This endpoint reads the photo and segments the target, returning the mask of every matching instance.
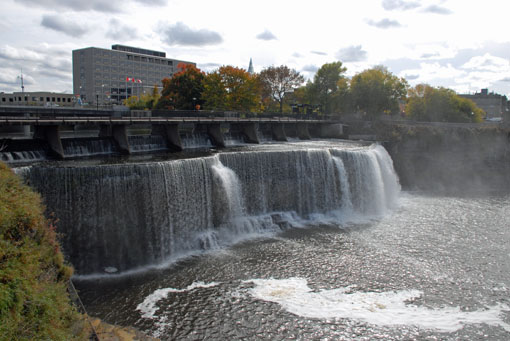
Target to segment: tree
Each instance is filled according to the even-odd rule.
[[[337,94],[339,82],[341,79],[345,78],[344,74],[347,69],[342,66],[342,62],[338,61],[332,63],[328,63],[321,66],[315,75],[313,82],[309,82],[306,86],[307,97],[311,100],[312,104],[317,104],[321,105],[325,113],[329,114],[338,109],[338,107],[335,102],[335,97],[339,94]]]
[[[352,78],[350,85],[350,89],[354,106],[372,118],[382,113],[391,114],[395,114],[400,112],[400,108],[399,101],[405,98],[408,87],[407,81],[394,75],[381,65],[357,74]]]
[[[263,93],[263,97],[268,97],[275,101],[279,104],[279,112],[283,113],[283,102],[286,95],[287,94],[295,89],[304,82],[304,77],[301,75],[294,69],[290,69],[286,66],[282,65],[277,67],[271,66],[262,70],[259,76]]]
[[[161,97],[158,102],[157,108],[178,109],[194,109],[195,105],[199,105],[203,104],[202,95],[203,89],[203,81],[206,75],[202,71],[191,64],[179,63],[177,68],[181,69],[170,78],[166,78],[162,80],[163,86]]]
[[[432,87],[426,84],[420,84],[409,90],[407,99],[406,114],[411,118],[418,121],[447,122],[469,122],[478,123],[483,121],[483,110],[477,107],[475,103],[468,99],[458,96],[453,90],[441,87],[437,88]]]
[[[204,89],[203,98],[208,109],[232,110],[241,111],[257,111],[260,103],[260,83],[257,76],[252,75],[243,69],[230,66],[222,66],[217,70],[207,75],[204,80]]]
[[[160,97],[159,90],[156,84],[150,94],[143,94],[139,96],[141,97],[136,96],[132,96],[125,100],[124,101],[125,105],[132,109],[138,110],[149,109],[153,109],[158,101]]]

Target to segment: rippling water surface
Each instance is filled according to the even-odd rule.
[[[111,279],[80,280],[76,283],[89,314],[100,317],[111,323],[134,326],[161,339],[206,340],[258,339],[275,340],[282,339],[407,340],[411,339],[444,340],[510,340],[510,196],[446,197],[430,196],[418,193],[403,193],[398,210],[380,220],[342,226],[326,225],[291,228],[275,236],[251,240],[221,251],[214,251],[182,261],[167,269]]]

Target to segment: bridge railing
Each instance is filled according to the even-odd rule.
[[[29,106],[25,107],[15,106],[0,106],[0,117],[38,117],[42,118],[71,117],[133,117],[134,111],[127,110],[99,109],[86,108],[38,107]],[[318,120],[332,120],[336,118],[326,115],[320,115],[316,113],[309,114],[283,113],[285,114],[275,113],[258,113],[235,111],[184,110],[183,110],[151,110],[148,116],[170,118],[219,118],[274,119]]]

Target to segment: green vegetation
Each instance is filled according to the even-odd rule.
[[[179,71],[170,78],[163,79],[164,88],[160,97],[156,86],[152,93],[139,98],[135,96],[128,99],[127,104],[131,109],[166,109],[191,110],[195,109],[254,112],[270,112],[289,113],[293,108],[306,107],[301,113],[311,111],[315,113],[339,116],[349,114],[356,114],[368,120],[373,120],[385,115],[397,115],[417,121],[460,122],[482,122],[483,112],[474,102],[459,96],[452,90],[444,88],[435,88],[425,84],[410,88],[406,80],[393,74],[384,66],[376,66],[358,73],[349,78],[345,75],[347,70],[340,61],[323,64],[315,74],[313,79],[303,85],[304,78],[299,72],[284,65],[267,67],[257,74],[251,74],[240,68],[229,66],[223,66],[212,72],[204,73],[193,65],[182,63],[178,65]]]
[[[407,115],[412,119],[419,121],[427,121],[442,122],[479,123],[483,121],[483,110],[477,107],[475,103],[468,99],[458,96],[453,90],[444,88],[434,88],[425,84],[421,84],[409,90],[406,111]]]
[[[350,89],[353,103],[356,108],[367,115],[370,118],[374,118],[382,113],[387,114],[397,114],[400,112],[399,101],[405,98],[408,87],[407,81],[403,78],[399,78],[391,73],[385,67],[380,66],[366,70],[354,76],[350,83]]]
[[[81,317],[72,306],[67,291],[67,284],[73,270],[64,264],[64,260],[57,241],[54,227],[44,216],[40,197],[27,186],[22,184],[20,179],[5,165],[0,162],[0,340],[69,340],[75,338],[71,332],[71,325]]]

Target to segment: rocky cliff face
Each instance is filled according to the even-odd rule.
[[[457,192],[510,191],[510,126],[459,125],[449,124],[418,124],[414,125],[383,122],[370,122],[364,126],[352,126],[353,131],[359,132],[370,132],[383,142],[392,157],[394,165],[404,189],[440,192]]]

